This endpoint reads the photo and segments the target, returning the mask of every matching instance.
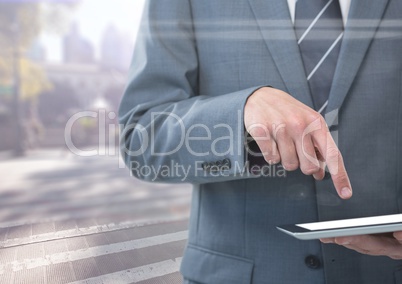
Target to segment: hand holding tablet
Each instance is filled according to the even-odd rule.
[[[363,235],[372,234],[402,231],[402,214],[394,214],[392,215],[387,215],[371,217],[349,219],[329,221],[310,223],[287,225],[278,226],[277,229],[296,238],[303,240],[308,240],[324,238],[329,238],[347,236]]]

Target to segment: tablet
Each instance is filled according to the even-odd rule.
[[[310,240],[314,239],[347,236],[371,234],[393,232],[398,231],[402,231],[402,214],[394,214],[392,215],[387,215],[371,217],[348,219],[329,221],[309,223],[298,224],[277,226],[277,229],[296,238],[303,240]]]

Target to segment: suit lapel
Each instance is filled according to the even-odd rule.
[[[286,87],[288,92],[299,100],[313,108],[313,103],[307,81],[302,60],[296,38],[293,25],[291,21],[288,5],[286,0],[249,0],[250,4],[259,26],[263,37],[274,60],[277,68]]]
[[[288,92],[307,105],[313,107],[312,99],[306,78],[304,68],[289,12],[287,1],[283,0],[248,0],[255,16],[263,37],[272,56]],[[341,107],[357,73],[380,22],[389,0],[375,1],[371,1],[369,5],[363,0],[352,0],[348,19],[340,52],[327,107],[327,112],[331,112]],[[327,121],[328,125],[332,125],[333,121]],[[337,116],[329,116],[335,120]]]
[[[339,109],[344,101],[362,62],[375,33],[382,18],[386,6],[389,0],[375,1],[368,2],[364,0],[352,0],[347,24],[345,28],[344,36],[332,85],[328,103],[327,112]],[[332,121],[327,121],[328,125],[332,125]]]
[[[345,30],[334,78],[331,89],[327,110],[325,117],[329,126],[337,124],[339,109],[342,105],[350,89],[360,67],[364,59],[371,42],[382,18],[386,7],[389,0],[376,1],[352,0],[347,24]],[[333,185],[331,180],[316,182],[318,210],[319,216],[319,220],[332,220],[339,217],[339,212],[343,210],[348,203],[342,203],[335,193],[335,189],[328,191]],[[330,259],[331,249],[325,248],[324,252]]]

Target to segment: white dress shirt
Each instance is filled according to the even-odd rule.
[[[346,26],[347,19],[348,17],[351,0],[339,0],[341,11],[343,19],[344,26]],[[291,17],[293,24],[295,20],[295,8],[297,0],[287,0]]]

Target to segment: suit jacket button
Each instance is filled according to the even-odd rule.
[[[312,269],[316,269],[320,268],[321,264],[319,259],[316,256],[310,255],[305,258],[305,263],[308,268]]]
[[[208,162],[204,162],[204,164],[203,162],[201,166],[204,171],[208,171],[210,167],[210,166]]]
[[[220,168],[217,162],[210,162],[209,165],[209,170],[214,173],[219,171],[220,169]]]
[[[228,169],[232,168],[231,167],[231,162],[229,158],[225,158],[222,162],[223,167],[227,168]]]

